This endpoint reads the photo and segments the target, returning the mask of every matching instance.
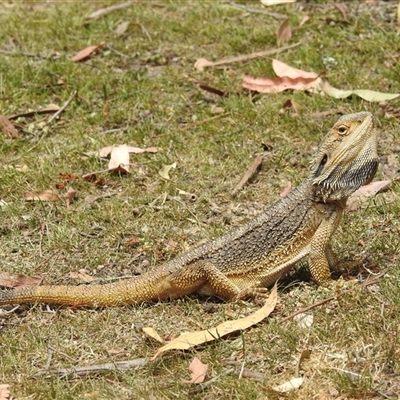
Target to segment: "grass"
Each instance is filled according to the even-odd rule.
[[[0,57],[0,110],[6,116],[54,103],[62,105],[76,89],[79,94],[46,133],[40,129],[40,116],[18,119],[24,127],[21,140],[0,135],[1,271],[41,276],[48,282],[78,284],[68,273],[82,269],[101,281],[142,272],[170,258],[201,240],[207,240],[248,220],[276,198],[288,181],[296,186],[306,174],[316,146],[337,117],[313,118],[312,113],[342,107],[348,112],[371,110],[380,120],[379,152],[383,162],[376,179],[390,178],[398,171],[399,119],[388,118],[389,108],[399,108],[399,99],[386,104],[369,103],[357,97],[341,100],[300,92],[288,92],[251,98],[240,89],[241,77],[245,71],[257,76],[272,74],[269,59],[260,59],[197,72],[192,66],[200,56],[212,60],[277,47],[275,33],[281,22],[262,14],[244,12],[225,2],[137,2],[134,6],[91,21],[86,18],[91,12],[113,2],[6,3],[0,6],[0,47],[16,53]],[[399,249],[399,185],[395,182],[388,191],[373,198],[358,210],[345,216],[333,242],[343,260],[363,259],[362,266],[347,272],[350,277],[388,269],[388,273],[369,291],[349,294],[312,311],[314,322],[310,329],[301,328],[293,319],[280,325],[279,320],[300,308],[325,298],[327,294],[303,277],[305,264],[290,276],[288,287],[280,290],[279,306],[271,319],[237,336],[186,352],[167,353],[158,363],[124,373],[115,372],[75,379],[31,378],[44,369],[52,348],[51,368],[68,368],[151,356],[159,346],[143,335],[140,326],[153,326],[163,338],[176,336],[183,331],[201,329],[258,309],[252,303],[225,303],[193,297],[158,304],[93,310],[38,306],[22,307],[0,320],[0,384],[10,384],[14,399],[140,398],[249,399],[279,398],[270,388],[292,378],[301,351],[311,349],[311,358],[302,362],[303,387],[289,394],[289,398],[310,399],[396,398],[400,390]],[[294,28],[291,44],[304,39],[304,44],[275,57],[304,70],[325,71],[325,78],[334,86],[344,89],[361,88],[399,93],[398,27],[395,23],[396,2],[374,4],[346,3],[350,24],[341,23],[339,10],[316,4],[282,6],[275,10],[287,14]],[[157,154],[134,155],[131,175],[102,174],[103,187],[81,180],[65,183],[59,173],[78,175],[104,169],[107,165],[97,157],[84,155],[108,145],[124,143],[162,148]],[[27,191],[53,189],[60,182],[77,190],[77,198],[68,209],[64,203],[25,202],[24,195]],[[255,179],[234,198],[230,194],[257,153],[262,152],[262,143],[271,144],[274,150]],[[207,378],[216,380],[201,390],[182,381],[189,378],[188,365],[195,355],[209,366]],[[102,42],[109,46],[83,63],[72,63],[69,59],[81,49]],[[242,366],[265,375],[268,380],[242,379],[228,370],[240,370]],[[200,83],[232,92],[229,97],[221,98],[198,89]],[[301,104],[300,116],[280,111],[288,98]],[[177,163],[170,182],[163,181],[157,173],[163,165]],[[116,35],[115,28],[123,21],[131,22],[124,35]],[[326,69],[323,56],[335,58],[337,64]],[[196,202],[179,193],[179,189],[196,195]],[[208,123],[216,106],[224,111]],[[90,204],[85,199],[89,195],[104,197]],[[27,173],[8,167],[26,164]],[[299,28],[303,15],[311,15],[311,20]],[[27,52],[41,54],[45,58],[22,55]],[[259,8],[258,2],[245,2],[250,7]]]

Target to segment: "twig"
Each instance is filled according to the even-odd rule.
[[[72,368],[66,368],[58,369],[51,371],[42,371],[37,373],[32,376],[35,378],[41,377],[44,375],[54,376],[55,375],[61,378],[72,377],[80,377],[90,375],[97,374],[109,371],[119,371],[123,372],[127,371],[132,368],[137,368],[142,367],[148,363],[148,358],[139,358],[132,360],[120,361],[112,363],[99,364],[88,366]]]
[[[256,13],[270,16],[276,19],[288,19],[287,15],[278,13],[270,12],[249,7],[245,5],[239,4],[231,0],[229,0],[228,3],[231,6],[235,8],[243,10],[250,13]]]
[[[257,155],[254,160],[253,162],[247,170],[240,181],[233,190],[232,192],[232,196],[235,196],[243,187],[254,175],[261,167],[263,160],[263,156],[261,155]]]
[[[224,59],[213,62],[202,58],[198,59],[194,65],[196,69],[201,70],[207,67],[212,67],[250,60],[257,58],[261,58],[265,57],[281,52],[291,49],[303,44],[303,42],[299,42],[294,44],[269,50],[252,53]]]
[[[118,128],[102,131],[98,133],[105,134],[113,133],[126,131],[128,128],[129,127],[125,127],[121,128]]]
[[[8,310],[0,310],[1,311],[0,314],[0,319],[3,318],[7,318],[5,317],[17,310],[20,306],[21,305],[18,305],[16,306],[10,310],[6,311]]]
[[[93,19],[95,19],[110,13],[114,11],[120,10],[134,5],[134,2],[129,1],[124,3],[114,5],[100,9],[97,10],[90,14],[88,18]]]
[[[57,112],[50,117],[47,123],[48,125],[52,123],[68,106],[70,104],[77,94],[77,90],[75,89],[69,98]]]
[[[48,370],[50,369],[51,361],[52,361],[53,349],[50,344],[51,343],[48,343],[47,350],[48,357],[46,362],[45,369]]]
[[[142,31],[147,37],[150,43],[151,41],[152,43],[152,39],[151,36],[145,27],[142,23],[138,22],[137,24],[139,25]]]
[[[107,43],[106,47],[107,49],[124,58],[130,58],[130,56],[123,53],[115,49],[109,45]]]
[[[321,301],[300,309],[286,317],[285,317],[279,321],[279,325],[280,324],[295,317],[295,316],[306,312],[312,309],[320,306],[334,300],[338,297],[337,295],[333,295]],[[385,271],[387,270],[383,271],[374,278],[369,280],[365,281],[361,286],[365,288],[376,283],[387,271]],[[351,287],[348,289],[343,291],[342,294],[348,293],[352,291]]]
[[[180,128],[181,131],[185,131],[193,127],[200,125],[204,123],[207,123],[218,118],[223,117],[228,115],[228,113],[225,113],[217,115],[214,116],[201,121],[197,121],[190,124],[184,127]],[[158,137],[162,135],[158,135],[157,137]]]
[[[0,49],[0,54],[3,54],[13,56],[21,56],[46,59],[52,57],[48,55],[48,56],[40,54],[41,53],[34,53],[19,51],[14,51],[2,49]]]

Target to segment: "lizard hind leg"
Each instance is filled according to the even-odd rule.
[[[246,281],[240,282],[240,286],[228,277],[211,262],[203,261],[198,261],[194,263],[186,266],[184,270],[180,270],[175,279],[172,277],[171,281],[172,287],[176,287],[175,290],[187,292],[187,287],[198,287],[193,291],[199,294],[216,296],[226,300],[252,299],[265,298],[269,289],[262,287],[260,282]]]

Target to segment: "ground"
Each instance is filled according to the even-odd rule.
[[[9,384],[13,399],[178,399],[251,399],[284,398],[271,389],[295,376],[296,365],[303,351],[310,350],[310,357],[301,363],[302,386],[286,396],[295,399],[397,398],[400,388],[400,288],[399,162],[399,99],[372,103],[355,96],[342,99],[301,91],[256,95],[241,88],[242,75],[273,76],[270,58],[259,58],[199,71],[193,67],[198,58],[216,60],[278,47],[276,33],[283,20],[269,12],[288,16],[293,36],[287,44],[303,44],[272,56],[302,70],[319,72],[333,87],[400,93],[400,52],[396,2],[346,2],[340,7],[312,2],[264,8],[256,0],[241,3],[247,10],[232,2],[135,1],[132,6],[92,19],[89,14],[116,2],[96,2],[9,2],[0,4],[0,111],[7,117],[55,104],[62,106],[76,89],[77,94],[58,117],[48,125],[49,115],[39,114],[13,119],[20,138],[0,133],[0,272],[36,276],[52,284],[82,284],[82,276],[70,275],[83,269],[100,283],[145,272],[201,241],[208,240],[250,219],[277,198],[289,181],[295,187],[305,176],[319,141],[342,112],[370,111],[378,118],[380,167],[375,180],[393,180],[386,191],[362,201],[354,211],[345,214],[333,244],[343,262],[359,260],[356,267],[342,269],[344,278],[364,279],[386,271],[369,289],[352,291],[308,312],[313,318],[312,326],[306,328],[295,319],[279,322],[285,317],[330,295],[311,281],[304,262],[280,283],[278,306],[270,318],[241,333],[186,352],[171,352],[139,369],[63,379],[37,372],[150,357],[160,345],[145,336],[141,327],[152,326],[167,341],[185,331],[202,329],[255,312],[259,306],[250,302],[227,303],[193,296],[168,302],[92,310],[35,305],[0,314],[0,384]],[[103,147],[124,143],[142,148],[158,147],[158,153],[132,154],[130,174],[107,173],[107,161],[94,154]],[[27,192],[53,190],[62,198],[70,186],[77,192],[72,202],[26,201]],[[195,356],[208,366],[205,386],[188,384],[188,365]],[[266,155],[260,172],[233,197],[231,193],[258,153]],[[104,42],[104,46],[81,63],[70,60],[79,50]],[[158,175],[163,166],[176,163],[168,181]],[[242,367],[262,375],[266,379],[238,376]],[[223,97],[202,89],[202,84],[228,93]],[[288,99],[301,107],[297,110],[282,107]],[[81,179],[83,175],[99,170],[94,181]],[[311,18],[301,25],[304,16]]]

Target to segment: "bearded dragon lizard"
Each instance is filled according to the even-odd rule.
[[[367,111],[341,117],[324,138],[315,155],[310,172],[303,183],[285,197],[278,200],[262,213],[247,223],[213,240],[192,249],[163,264],[157,268],[140,276],[105,285],[56,286],[47,285],[21,289],[0,291],[0,304],[45,303],[95,307],[124,305],[179,297],[193,293],[217,296],[226,300],[232,300],[265,295],[266,287],[270,286],[299,261],[307,256],[312,278],[319,284],[330,283],[330,268],[335,268],[338,262],[329,242],[339,223],[348,197],[362,185],[369,183],[375,175],[379,161],[377,154],[377,135],[372,114]]]

